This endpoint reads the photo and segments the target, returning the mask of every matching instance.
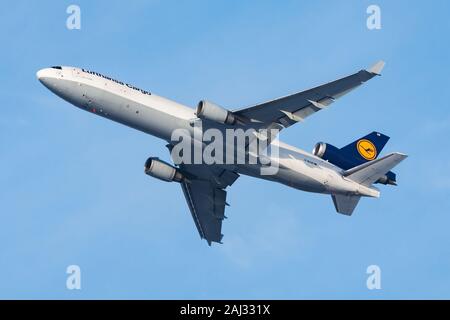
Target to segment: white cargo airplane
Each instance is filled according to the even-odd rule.
[[[226,188],[234,183],[240,174],[247,175],[281,183],[300,190],[331,195],[337,212],[347,215],[351,215],[361,196],[379,197],[380,191],[372,185],[378,183],[396,185],[396,176],[390,170],[408,156],[400,153],[392,153],[376,159],[389,137],[376,131],[340,149],[325,143],[317,143],[312,154],[275,140],[268,142],[279,147],[277,156],[268,155],[271,162],[276,164],[278,169],[274,175],[261,175],[262,164],[194,164],[182,163],[175,166],[151,156],[145,163],[145,173],[165,181],[175,181],[180,183],[199,234],[208,242],[221,242],[223,236],[221,231],[226,201]],[[199,122],[203,128],[215,128],[222,131],[230,129],[284,129],[327,107],[337,99],[380,73],[385,63],[381,61],[370,68],[329,83],[304,91],[236,111],[230,111],[205,100],[200,101],[196,110],[95,72],[77,68],[57,66],[40,70],[36,74],[40,82],[59,97],[82,109],[163,139],[168,142],[167,146],[171,151],[175,144],[171,137],[174,130],[182,128],[194,136],[194,129]]]

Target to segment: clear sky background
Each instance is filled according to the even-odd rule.
[[[81,8],[81,30],[66,29],[68,1],[16,1],[3,4],[0,14],[0,75],[2,99],[0,129],[0,298],[151,298],[213,298],[290,298],[450,298],[450,144],[450,116],[447,95],[450,91],[449,1],[404,1],[135,1],[76,1]],[[52,94],[36,80],[36,70],[53,65],[78,66],[94,70],[193,107],[204,97],[232,110],[314,86],[368,67],[382,58],[387,64],[382,77],[376,78],[323,111],[282,132],[281,140],[310,151],[318,140],[341,146],[376,129],[392,137],[384,152],[401,151],[411,156],[397,168],[399,187],[382,187],[381,199],[363,199],[352,217],[337,215],[329,196],[310,194],[249,177],[241,177],[228,191],[227,220],[223,223],[224,244],[210,247],[199,237],[178,184],[162,182],[144,175],[143,164],[149,155],[169,159],[164,141],[79,110]],[[369,31],[366,26],[366,8],[373,2],[382,8],[382,30]],[[66,268],[73,263],[82,267],[82,290],[66,290]],[[366,268],[374,263],[382,269],[381,291],[366,289]]]

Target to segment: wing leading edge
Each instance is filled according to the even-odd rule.
[[[268,125],[272,123],[279,123],[284,127],[288,127],[327,107],[337,99],[346,94],[377,75],[380,75],[385,63],[380,61],[367,70],[363,70],[348,76],[308,90],[300,92],[277,99],[263,103],[247,108],[234,111],[233,113],[243,118],[249,119],[255,123],[264,123]]]

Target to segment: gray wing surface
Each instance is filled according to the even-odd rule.
[[[303,120],[314,113],[328,106],[340,97],[351,91],[380,73],[384,66],[384,62],[380,61],[368,70],[362,70],[356,73],[340,79],[314,88],[260,104],[247,108],[234,111],[233,113],[245,119],[248,119],[255,123],[265,123],[263,124],[279,123],[284,127],[288,127],[298,122]]]
[[[205,239],[210,246],[212,242],[221,243],[222,237],[222,222],[225,218],[226,193],[225,188],[233,183],[240,176],[232,171],[213,166],[181,165],[180,168],[185,172],[189,173],[192,177],[181,183],[182,189],[194,221],[201,238]]]

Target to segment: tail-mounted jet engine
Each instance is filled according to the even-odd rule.
[[[201,100],[198,104],[196,113],[197,117],[201,119],[205,119],[224,124],[232,125],[236,123],[236,118],[233,113],[215,104],[205,100]]]
[[[313,154],[318,157],[328,161],[333,164],[337,165],[341,168],[346,169],[353,167],[355,165],[354,161],[342,153],[340,149],[332,145],[322,142],[318,142],[315,146],[313,150]]]
[[[176,168],[169,164],[155,157],[151,157],[146,160],[144,167],[144,170],[146,174],[153,177],[164,181],[169,182],[175,181],[176,182],[181,182],[184,178],[183,174]]]

